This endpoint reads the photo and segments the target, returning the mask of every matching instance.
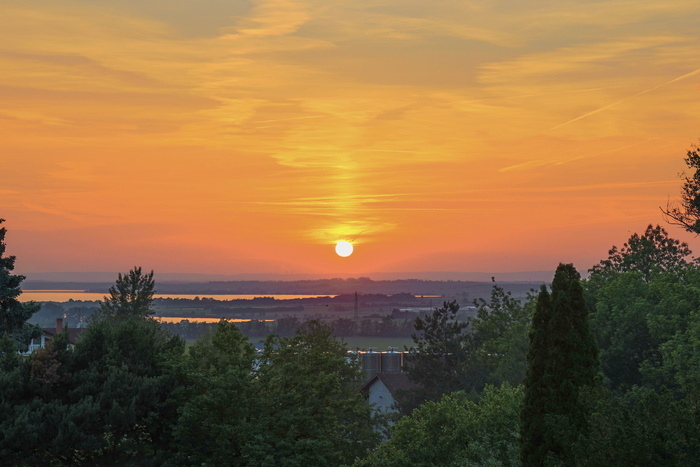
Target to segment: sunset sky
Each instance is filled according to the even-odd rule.
[[[17,255],[17,271],[125,271],[135,265],[161,272],[371,275],[407,271],[552,271],[559,262],[573,262],[583,272],[635,232],[657,222],[700,253],[700,241],[665,223],[658,207],[679,196],[685,151],[700,138],[700,6],[698,0],[525,1],[405,0],[103,0],[7,0],[0,3],[0,217],[6,218],[8,254]],[[333,249],[339,239],[353,242],[355,254],[341,259]]]

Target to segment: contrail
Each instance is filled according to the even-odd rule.
[[[556,126],[550,128],[546,131],[551,131],[598,113],[606,110],[618,104],[630,99],[635,98],[648,93],[665,86],[684,79],[700,74],[700,68],[661,84],[657,85],[633,95],[625,97],[610,104],[606,105]]]

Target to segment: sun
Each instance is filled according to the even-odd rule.
[[[352,244],[347,241],[338,241],[335,247],[335,250],[338,255],[342,257],[347,257],[352,254],[354,249]]]

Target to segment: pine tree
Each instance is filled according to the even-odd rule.
[[[530,334],[530,344],[528,352],[528,367],[525,382],[525,398],[521,418],[522,465],[571,465],[573,461],[572,445],[585,426],[585,409],[579,401],[579,390],[586,386],[593,386],[599,372],[599,362],[597,345],[588,325],[588,313],[580,281],[580,275],[571,264],[560,264],[556,271],[550,296],[544,285],[540,292]]]
[[[7,333],[15,342],[18,350],[25,351],[31,339],[40,335],[41,329],[25,322],[35,313],[39,310],[40,306],[34,302],[22,303],[17,299],[22,292],[20,285],[26,276],[10,274],[14,268],[15,256],[3,256],[6,248],[4,241],[6,230],[3,226],[0,230],[0,336]],[[6,220],[0,218],[0,225]]]
[[[123,275],[119,273],[115,284],[109,288],[109,297],[104,297],[102,304],[96,313],[96,317],[120,317],[124,318],[129,317],[147,317],[154,313],[151,307],[155,290],[154,271],[143,275],[141,267],[135,267],[127,273]]]

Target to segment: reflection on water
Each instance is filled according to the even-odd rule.
[[[106,293],[85,292],[84,290],[26,290],[20,295],[19,300],[23,302],[29,301],[52,302],[66,302],[70,300],[91,301],[100,301],[105,297]],[[186,294],[155,294],[153,298],[172,299],[185,299],[192,300],[198,297],[201,299],[205,298],[219,300],[251,300],[255,298],[267,297],[271,297],[277,300],[285,300],[326,297],[329,295],[288,295],[274,294],[268,295],[260,294],[256,295],[250,294],[224,294],[218,295]]]
[[[164,317],[159,316],[154,318],[163,323],[179,323],[183,320],[187,320],[191,323],[218,323],[222,318],[213,318],[191,317]],[[253,320],[249,319],[240,319],[235,318],[231,319],[227,319],[228,322],[237,323],[249,322]],[[261,321],[272,322],[276,320],[266,319],[264,320],[256,320]]]

